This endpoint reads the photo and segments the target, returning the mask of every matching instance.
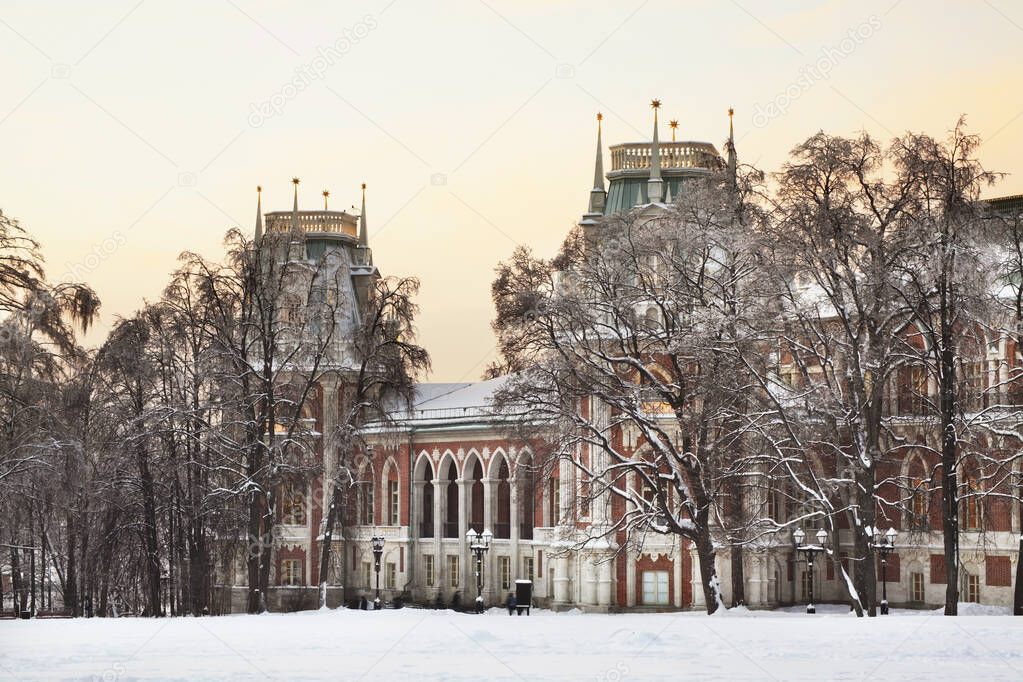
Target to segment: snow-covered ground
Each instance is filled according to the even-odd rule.
[[[209,618],[0,621],[0,675],[17,679],[282,679],[496,679],[603,680],[612,681],[691,678],[705,680],[948,679],[1023,680],[1023,619],[1004,615],[974,615],[948,619],[935,612],[894,611],[892,616],[858,620],[839,607],[822,607],[817,616],[805,616],[798,609],[780,612],[732,612],[711,618],[697,613],[605,615],[535,611],[532,616],[512,617],[497,609],[482,615],[409,609],[378,612],[344,611]]]

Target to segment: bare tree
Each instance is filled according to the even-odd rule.
[[[518,252],[494,292],[504,310],[525,309],[517,329],[507,326],[504,333],[519,336],[507,346],[523,354],[522,371],[509,382],[500,400],[522,411],[524,419],[544,430],[556,456],[570,461],[580,477],[576,514],[591,518],[587,537],[603,537],[623,547],[652,532],[693,542],[697,555],[708,614],[722,606],[713,529],[716,499],[723,481],[743,468],[732,459],[743,455],[745,394],[750,388],[737,349],[744,343],[747,329],[741,316],[757,265],[748,226],[736,217],[734,199],[723,176],[694,183],[676,206],[612,216],[590,232],[573,231],[555,262],[546,265]]]
[[[342,516],[344,493],[354,485],[354,454],[366,446],[362,439],[363,426],[371,420],[379,426],[388,423],[392,415],[410,408],[417,379],[429,370],[430,360],[426,350],[415,344],[415,317],[419,309],[413,301],[420,285],[414,278],[380,278],[375,283],[369,298],[361,312],[359,323],[352,335],[348,356],[350,366],[346,368],[343,398],[339,407],[340,414],[333,440],[336,453],[332,474],[329,478],[330,494],[321,534],[319,607],[326,607],[328,576],[332,558],[334,533]]]

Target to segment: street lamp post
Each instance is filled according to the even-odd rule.
[[[478,534],[471,527],[466,534],[466,539],[475,560],[474,571],[476,579],[477,595],[475,602],[477,612],[482,612],[484,600],[482,595],[483,583],[483,557],[489,549],[493,535],[489,529],[485,529],[482,533]]]
[[[808,567],[809,587],[808,601],[806,609],[806,614],[815,614],[814,593],[813,595],[814,581],[814,559],[816,555],[825,551],[824,546],[828,538],[827,532],[823,529],[818,530],[816,534],[817,544],[804,544],[805,534],[801,528],[797,528],[793,533],[793,538],[796,545],[796,549],[805,555]]]
[[[888,615],[889,611],[886,588],[887,584],[886,573],[888,556],[894,551],[894,542],[897,534],[893,527],[889,528],[882,539],[880,529],[868,527],[866,530],[873,539],[871,545],[876,552],[880,555],[881,563],[882,601],[881,600],[880,611],[881,615]]]
[[[379,610],[381,606],[380,591],[380,578],[381,560],[385,543],[384,537],[380,535],[374,535],[371,539],[373,555],[374,555],[374,565],[376,577],[376,596],[374,600],[374,610]]]

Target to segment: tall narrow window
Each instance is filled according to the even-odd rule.
[[[306,521],[304,485],[294,482],[290,482],[281,487],[281,523],[291,525],[305,525]]]
[[[535,478],[532,457],[521,462],[517,470],[519,473],[517,477],[522,483],[522,493],[519,505],[521,513],[520,538],[526,540],[533,539],[533,532],[536,520],[536,508],[537,500]]]
[[[396,588],[396,579],[397,569],[396,564],[392,562],[387,562],[385,568],[385,588],[392,590]]]
[[[389,504],[388,515],[388,525],[396,526],[400,524],[399,509],[399,481],[392,479],[388,481]]]
[[[434,587],[436,578],[435,573],[435,568],[434,555],[424,555],[424,565],[425,581],[426,587]]]
[[[524,579],[532,581],[534,580],[534,561],[533,557],[529,556],[525,556],[523,559],[523,571]]]
[[[445,505],[446,503],[444,522],[443,537],[448,538],[457,538],[459,530],[459,493],[457,481],[457,474],[454,462],[450,462],[448,466],[448,480],[445,491]]]
[[[911,573],[911,601],[918,603],[922,603],[925,601],[924,574],[921,572]]]
[[[360,491],[360,499],[359,520],[362,525],[374,525],[374,488],[371,471],[367,476],[363,478],[359,487]]]
[[[423,486],[422,491],[420,537],[425,538],[434,538],[434,486],[431,479],[427,479]],[[432,478],[432,471],[427,474]]]
[[[509,590],[511,587],[511,564],[510,557],[506,556],[498,557],[498,562],[501,590]]]
[[[560,482],[558,478],[551,478],[548,483],[549,490],[548,497],[550,509],[549,510],[549,526],[556,526],[560,521]]]
[[[447,555],[447,572],[448,586],[451,588],[458,588],[459,584],[459,559],[458,555]]]
[[[483,529],[484,509],[484,487],[482,481],[483,474],[482,465],[477,458],[473,467],[472,480],[472,484],[470,489],[471,503],[470,527],[478,533],[482,533]]]
[[[511,524],[510,507],[510,492],[509,471],[506,461],[502,460],[499,470],[497,489],[497,518],[494,530],[496,538],[502,539],[506,539],[510,538],[510,528]]]

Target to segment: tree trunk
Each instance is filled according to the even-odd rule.
[[[148,465],[148,457],[144,447],[140,445],[138,460],[144,515],[143,524],[144,543],[147,555],[145,560],[147,579],[147,614],[152,617],[161,615],[161,578],[157,529],[157,519],[154,481]]]
[[[714,614],[718,609],[723,607],[719,580],[716,570],[716,556],[711,535],[705,522],[697,523],[697,527],[702,529],[698,534],[694,542],[697,552],[701,577],[701,583],[708,615]]]
[[[744,558],[744,547],[740,544],[732,544],[730,549],[731,569],[732,607],[745,605],[745,592],[744,587],[745,583],[743,562]]]
[[[959,577],[958,556],[959,552],[957,463],[957,441],[955,423],[954,353],[952,344],[950,324],[942,324],[942,347],[940,353],[939,389],[940,417],[942,429],[941,448],[942,488],[942,517],[944,560],[946,576],[946,590],[944,616],[957,616]]]
[[[853,569],[854,583],[863,607],[868,617],[875,617],[877,613],[877,580],[873,549],[870,545],[871,537],[865,531],[866,525],[875,526],[876,516],[875,478],[873,465],[860,471],[857,476],[857,497],[860,525],[853,525],[854,553],[854,565]],[[833,530],[833,537],[838,538],[837,534]]]
[[[1013,601],[1013,615],[1018,616],[1023,616],[1023,533],[1020,533],[1019,542]],[[1023,519],[1023,498],[1020,501],[1020,518]]]
[[[65,523],[68,535],[67,567],[63,590],[63,599],[65,608],[71,610],[71,615],[76,617],[81,616],[81,607],[78,599],[77,552],[77,534],[71,513],[69,510],[65,515]]]
[[[340,486],[336,481],[332,487],[330,502],[328,507],[321,546],[319,573],[319,608],[327,607],[327,588],[329,568],[332,554],[333,534],[340,505]]]
[[[260,508],[261,497],[256,493],[250,493],[251,498],[248,511],[248,533],[246,549],[248,594],[247,595],[247,613],[254,614],[261,612],[260,571],[261,549],[265,541],[260,525],[262,516]]]

